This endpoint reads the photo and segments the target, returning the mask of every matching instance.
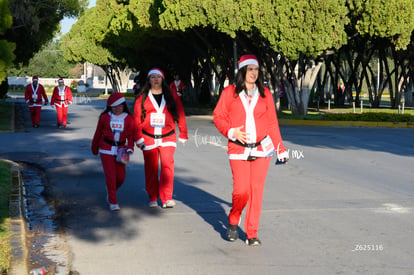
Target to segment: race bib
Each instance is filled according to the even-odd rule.
[[[111,130],[114,132],[117,132],[122,133],[124,130],[124,120],[111,120],[110,123]]]
[[[151,113],[150,120],[150,124],[152,127],[156,127],[163,128],[165,127],[165,114],[163,113]]]
[[[265,136],[267,137],[265,138],[260,142],[264,153],[265,153],[265,157],[269,157],[273,155],[274,153],[274,146],[269,136]]]

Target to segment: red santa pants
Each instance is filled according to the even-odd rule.
[[[175,147],[169,146],[166,147],[160,147],[150,150],[144,150],[143,153],[144,159],[145,177],[146,183],[145,185],[150,201],[157,201],[159,196],[163,205],[167,201],[172,199],[173,192],[174,170],[174,157]],[[161,171],[159,177],[159,162],[161,165]]]
[[[40,123],[41,117],[41,106],[32,106],[34,107],[29,107],[31,117],[32,125],[33,126]]]
[[[63,106],[54,105],[56,106],[57,116],[57,121],[58,125],[61,125],[66,126],[67,122],[67,116],[68,108],[69,107],[61,105]]]
[[[253,238],[258,238],[257,234],[261,212],[264,187],[268,169],[271,158],[260,157],[253,161],[241,160],[230,160],[230,165],[232,170],[233,180],[232,207],[229,216],[229,225],[236,225],[239,223],[243,209],[247,206],[244,225],[246,233],[248,239]]]
[[[101,153],[100,156],[105,176],[109,203],[114,204],[118,204],[117,200],[116,191],[121,187],[125,180],[126,172],[125,165],[116,161],[116,156],[112,155],[104,154]]]

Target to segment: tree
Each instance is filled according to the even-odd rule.
[[[7,0],[0,0],[0,79],[5,79],[7,76],[7,69],[12,63],[15,57],[13,53],[15,48],[15,44],[7,41],[3,39],[1,39],[4,34],[8,28],[12,25],[12,17],[9,9]],[[0,87],[0,99],[6,94],[1,91],[8,88],[6,84],[5,87]],[[1,85],[4,86],[4,84]]]
[[[380,101],[380,89],[389,86],[403,85],[402,67],[406,76],[409,67],[404,56],[398,58],[399,63],[395,64],[394,84],[390,85],[392,69],[388,64],[387,54],[391,48],[400,53],[412,31],[412,0],[396,1],[375,0],[371,1],[339,0],[310,1],[306,0],[293,1],[271,0],[189,0],[137,1],[101,0],[98,4],[101,18],[95,16],[99,31],[91,30],[95,43],[108,51],[113,57],[138,70],[146,70],[153,66],[161,66],[168,74],[178,71],[188,80],[193,79],[194,89],[198,89],[206,83],[213,83],[212,74],[216,75],[222,83],[227,75],[232,80],[235,71],[234,64],[239,55],[246,53],[253,53],[259,56],[267,78],[271,80],[273,86],[283,83],[293,113],[297,115],[305,115],[311,90],[317,80],[322,62],[326,62],[325,78],[319,81],[322,86],[329,75],[335,88],[340,81],[345,83],[345,94],[338,90],[335,97],[335,104],[343,104],[345,95],[352,96],[352,86],[356,87],[357,95],[361,89],[363,80],[367,81],[369,89],[373,88],[370,97],[374,104]],[[386,77],[380,80],[381,85],[377,90],[372,84],[376,71],[371,66],[373,56],[380,57],[380,70],[384,70]],[[239,54],[234,55],[235,44]]]
[[[52,40],[60,29],[60,22],[65,16],[70,17],[75,17],[87,6],[88,2],[87,0],[74,1],[74,0],[14,0],[9,2],[13,19],[13,25],[5,35],[7,40],[16,43],[16,64],[20,63],[27,64],[34,54],[40,50],[43,45]]]
[[[162,63],[168,68],[180,66],[185,63],[196,83],[213,82],[209,79],[214,71],[223,80],[223,72],[232,79],[234,70],[233,47],[232,39],[238,41],[258,38],[257,43],[249,42],[249,47],[239,48],[242,53],[256,49],[258,54],[263,49],[271,50],[276,54],[262,55],[268,59],[263,61],[271,70],[269,74],[273,74],[274,64],[280,65],[275,73],[287,83],[286,87],[291,87],[288,92],[293,113],[306,114],[307,100],[319,66],[313,59],[327,49],[338,48],[346,42],[344,26],[347,21],[346,14],[345,0],[313,1],[295,1],[243,0],[239,1],[225,0],[196,1],[192,0],[140,1],[125,1],[103,0],[97,4],[110,10],[113,14],[105,26],[106,27],[98,41],[118,58],[125,58],[130,66],[143,67],[153,64]],[[277,52],[283,52],[283,63],[277,62]],[[186,38],[178,43],[178,37]],[[185,61],[195,61],[192,64]],[[310,67],[306,64],[316,64]]]
[[[189,29],[201,26],[210,26],[218,32],[222,32],[239,41],[241,37],[252,37],[256,38],[253,48],[270,50],[276,53],[267,55],[268,59],[264,63],[272,69],[276,63],[279,76],[285,87],[293,113],[299,115],[306,115],[310,91],[315,81],[318,70],[320,66],[317,57],[323,54],[327,49],[338,49],[347,42],[345,28],[347,22],[345,0],[309,1],[270,1],[262,0],[218,1],[191,1],[169,0],[164,2],[166,8],[160,16],[160,24],[164,29],[185,31]],[[246,52],[251,49],[245,48],[241,51]],[[283,53],[280,59],[277,53]]]
[[[115,91],[126,91],[129,77],[132,72],[126,65],[126,62],[122,59],[118,59],[110,53],[111,52],[100,44],[100,38],[105,31],[108,21],[111,18],[112,10],[104,8],[102,5],[86,10],[79,19],[72,27],[69,33],[62,37],[62,48],[65,59],[71,62],[83,62],[87,61],[94,64],[102,67],[110,81],[112,86]]]
[[[14,61],[16,65],[23,64],[27,64],[34,54],[40,50],[42,46],[54,38],[60,27],[60,21],[66,16],[76,16],[88,5],[88,0],[81,0],[77,1],[71,0],[14,0],[10,2],[10,9],[13,20],[13,25],[5,33],[0,35],[0,40],[5,40],[15,44],[16,46],[14,53],[16,57]],[[0,90],[0,97],[7,92],[7,83],[6,87]],[[7,80],[4,76],[0,81],[7,82]],[[2,0],[2,6],[4,7],[4,0]],[[7,6],[7,1],[5,1]]]
[[[370,1],[347,0],[347,5],[350,11],[348,16],[351,22],[347,26],[347,34],[350,39],[347,44],[339,50],[338,54],[347,57],[344,59],[338,59],[339,62],[346,61],[351,72],[345,81],[345,93],[352,99],[352,87],[356,88],[356,102],[359,102],[359,95],[364,82],[367,84],[370,104],[374,107],[378,107],[381,101],[381,97],[383,92],[386,87],[389,89],[392,107],[398,105],[401,98],[401,87],[408,72],[404,71],[408,68],[407,63],[408,56],[404,54],[405,50],[410,43],[411,38],[414,28],[414,2],[409,0],[394,0],[386,1],[382,0]],[[336,63],[335,68],[340,69],[341,65]],[[373,63],[374,58],[379,61]]]
[[[63,54],[60,48],[60,41],[52,41],[45,46],[40,52],[36,53],[26,66],[19,66],[15,68],[9,70],[9,75],[20,76],[30,76],[37,75],[42,77],[57,78],[63,77],[66,78],[79,78],[82,73],[77,70],[73,70],[76,64],[72,64],[67,61],[63,58]]]

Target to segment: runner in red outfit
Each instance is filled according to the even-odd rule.
[[[108,196],[107,197],[110,209],[113,211],[120,209],[117,199],[116,192],[121,187],[124,182],[126,173],[125,165],[129,158],[129,154],[132,154],[134,149],[134,127],[133,118],[129,111],[124,98],[121,93],[115,92],[108,98],[106,110],[100,115],[98,123],[92,142],[91,150],[94,155],[100,155],[106,180],[106,184]],[[120,158],[123,154],[125,156],[124,161]]]
[[[71,89],[67,86],[64,85],[64,81],[61,77],[58,81],[58,86],[54,88],[51,100],[51,107],[56,106],[57,116],[57,126],[60,128],[66,128],[67,122],[68,105],[73,103],[72,102],[72,93]]]
[[[147,81],[142,88],[142,92],[137,99],[134,108],[134,118],[136,130],[136,145],[143,150],[146,186],[146,190],[149,197],[149,207],[158,207],[158,199],[160,197],[162,208],[170,208],[176,205],[173,199],[174,163],[174,154],[176,146],[177,136],[175,131],[177,123],[179,131],[179,139],[183,144],[188,139],[186,121],[183,107],[179,98],[176,92],[170,89],[168,85],[165,81],[164,74],[161,70],[155,68],[150,70],[147,77]],[[161,162],[161,169],[159,177],[159,162]]]
[[[43,86],[39,83],[38,82],[38,78],[37,76],[33,76],[31,84],[26,86],[25,95],[25,100],[29,107],[31,117],[32,125],[34,128],[38,128],[40,126],[41,116],[41,108],[43,104],[43,100],[41,99],[44,99],[44,104],[47,105],[48,103],[48,99]]]
[[[236,85],[230,85],[223,90],[214,112],[214,122],[218,130],[229,139],[228,146],[228,151],[233,178],[232,208],[229,215],[229,227],[227,233],[228,241],[235,241],[238,237],[238,227],[243,209],[247,207],[244,225],[247,237],[246,242],[251,246],[256,246],[261,244],[257,234],[261,212],[263,191],[267,173],[272,154],[276,151],[277,157],[283,162],[287,161],[288,155],[281,137],[272,95],[263,84],[258,61],[254,55],[246,55],[241,57],[238,66],[239,70],[236,76]]]

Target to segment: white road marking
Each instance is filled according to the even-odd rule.
[[[397,204],[389,203],[386,203],[382,204],[383,208],[379,208],[376,212],[385,213],[396,213],[401,214],[410,213],[410,209]]]

